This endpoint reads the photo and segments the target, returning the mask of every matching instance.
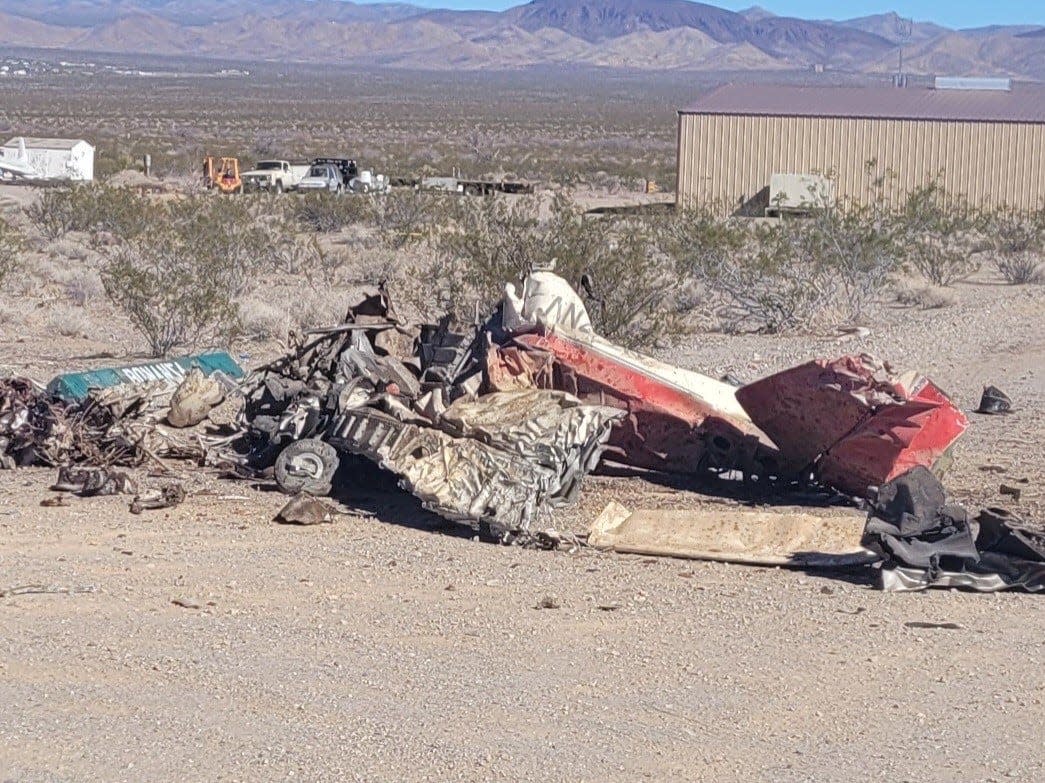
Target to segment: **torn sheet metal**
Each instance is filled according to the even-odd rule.
[[[848,356],[832,361],[816,360],[748,384],[737,391],[737,399],[754,423],[771,439],[790,466],[799,469],[816,464],[816,474],[825,484],[858,497],[917,466],[943,467],[948,450],[967,427],[968,419],[933,382],[916,374],[898,378],[885,376],[869,356]]]
[[[615,345],[595,335],[559,331],[522,334],[513,338],[514,346],[553,357],[552,386],[588,403],[614,407],[625,412],[625,417],[612,434],[606,454],[609,460],[636,467],[679,473],[737,469],[760,476],[778,474],[778,454],[738,404],[733,386],[700,374],[666,364]],[[521,364],[502,348],[497,356],[489,358],[492,379],[511,374]]]
[[[828,568],[869,564],[878,560],[880,556],[860,544],[865,519],[863,514],[838,509],[824,514],[811,513],[795,506],[766,509],[728,508],[709,508],[689,510],[641,510],[633,513],[612,501],[590,527],[588,542],[592,546],[627,553],[729,562],[756,565]]]
[[[514,394],[493,395],[447,410],[447,426],[459,436],[431,427],[404,422],[370,407],[346,411],[327,439],[336,447],[369,458],[400,477],[402,487],[419,498],[427,508],[451,520],[478,526],[481,522],[502,537],[526,532],[546,522],[551,508],[572,498],[581,477],[595,465],[618,412],[577,405],[576,401],[546,391],[525,397],[535,414],[529,422],[525,417],[523,399]],[[498,409],[503,420],[496,424]]]
[[[454,402],[442,416],[438,427],[456,437],[473,438],[499,450],[519,455],[536,464],[557,471],[561,483],[551,497],[556,502],[575,498],[580,479],[596,467],[613,426],[624,415],[619,410],[604,406],[583,405],[578,399],[562,392],[533,389],[490,394],[477,398],[462,398]]]
[[[245,372],[227,352],[215,352],[128,366],[112,367],[60,375],[51,380],[47,387],[48,394],[69,402],[85,400],[92,389],[105,389],[126,384],[137,386],[160,383],[168,387],[171,393],[184,379],[189,369],[195,365],[207,376],[218,374],[232,379],[242,378]]]

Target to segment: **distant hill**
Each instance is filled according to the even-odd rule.
[[[689,0],[536,0],[501,12],[433,10],[402,3],[357,4],[343,0],[0,0],[0,45],[36,47],[115,53],[148,53],[253,60],[298,61],[440,69],[512,68],[553,64],[684,70],[800,69],[815,66],[855,72],[892,72],[904,27],[894,12],[841,21],[805,20],[775,15],[756,6],[736,12]],[[915,22],[905,43],[905,61],[913,73],[960,75],[1009,75],[1029,79],[1045,79],[1045,27],[1019,26],[956,31],[928,22]]]

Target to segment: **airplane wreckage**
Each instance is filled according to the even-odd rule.
[[[975,516],[948,504],[937,474],[949,463],[951,447],[968,426],[968,419],[932,381],[915,373],[893,375],[867,355],[812,361],[739,387],[625,349],[594,333],[584,302],[566,281],[549,270],[535,270],[517,288],[509,284],[498,307],[485,321],[462,333],[442,323],[417,326],[400,321],[383,289],[349,309],[342,324],[309,331],[289,353],[241,378],[239,368],[211,354],[201,362],[177,361],[163,372],[123,367],[127,379],[154,378],[142,385],[111,378],[88,390],[91,381],[64,375],[45,391],[23,379],[0,379],[0,463],[7,467],[34,464],[65,466],[63,487],[108,486],[69,466],[106,470],[167,457],[191,458],[242,477],[269,478],[294,499],[285,510],[326,518],[320,501],[361,458],[380,465],[432,512],[508,543],[556,546],[553,511],[578,497],[584,477],[602,465],[738,482],[755,500],[765,491],[796,499],[796,507],[814,490],[851,510],[841,521],[798,507],[784,514],[734,508],[728,523],[709,524],[690,513],[629,512],[613,503],[593,524],[587,543],[616,551],[810,567],[876,564],[883,588],[896,591],[954,585],[987,592],[1014,587],[1045,591],[1045,534],[993,508]],[[220,436],[179,438],[177,429],[204,423],[219,427]],[[169,490],[145,509],[183,498]]]

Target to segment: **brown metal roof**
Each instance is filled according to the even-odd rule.
[[[754,115],[962,121],[1045,123],[1045,86],[1015,84],[1011,91],[878,87],[779,86],[761,84],[729,84],[714,89],[680,112],[686,114]]]

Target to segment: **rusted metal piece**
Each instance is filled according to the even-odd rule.
[[[0,468],[40,465],[56,466],[70,464],[83,464],[103,467],[115,465],[136,466],[142,464],[146,456],[143,444],[149,427],[136,420],[148,400],[140,395],[132,401],[110,399],[103,390],[94,390],[86,401],[69,403],[56,399],[26,378],[0,379]]]
[[[922,376],[910,375],[899,378],[885,376],[869,357],[849,356],[831,361],[817,360],[762,379],[737,390],[737,399],[757,425],[773,440],[791,470],[813,467],[820,481],[850,495],[863,496],[870,487],[879,486],[917,466],[942,468],[946,453],[969,424],[965,416],[934,383]]]
[[[572,394],[587,403],[614,407],[627,412],[620,425],[612,431],[605,455],[608,460],[635,467],[685,474],[716,470],[740,470],[760,477],[778,474],[780,468],[778,453],[737,404],[733,387],[698,374],[670,366],[622,348],[593,335],[539,331],[514,337],[513,344],[492,352],[488,362],[490,379],[499,385],[507,385],[504,378],[518,372],[529,373],[529,365],[519,361],[512,351],[521,348],[528,352],[552,357],[552,373],[529,375],[534,382]]]

